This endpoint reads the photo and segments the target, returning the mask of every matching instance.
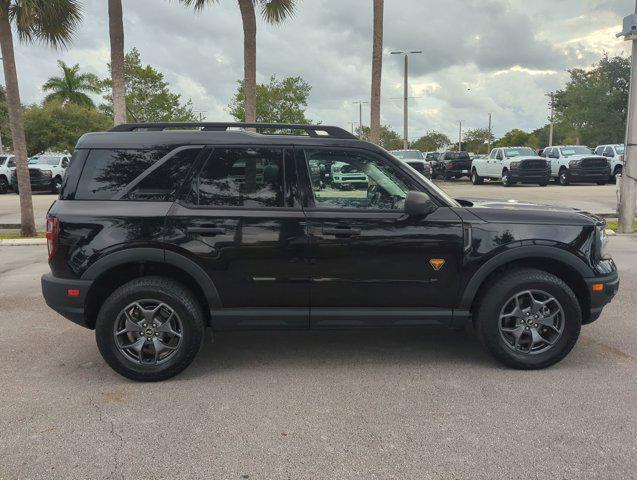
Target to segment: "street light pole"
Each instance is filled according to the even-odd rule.
[[[618,227],[619,233],[634,233],[635,210],[637,197],[636,191],[637,175],[637,52],[637,1],[634,15],[629,16],[624,19],[624,30],[617,36],[622,36],[628,41],[632,41],[632,60],[630,84],[626,139],[625,158],[621,182]]]
[[[462,120],[460,120],[459,125],[459,137],[458,148],[458,152],[462,151]]]
[[[363,132],[362,113],[362,106],[363,104],[367,104],[370,102],[364,101],[354,101],[353,104],[358,104],[359,108],[359,139],[363,139]]]
[[[548,146],[551,147],[553,146],[554,138],[554,93],[552,92],[546,95],[550,98],[550,122],[549,137],[549,141]]]
[[[492,115],[493,114],[489,113],[488,120],[488,146],[487,153],[488,155],[491,151],[491,147],[492,127]]]
[[[400,51],[393,51],[389,54],[398,54],[403,55],[404,59],[404,84],[403,107],[403,121],[404,125],[403,142],[403,147],[406,151],[409,147],[408,124],[408,107],[409,95],[408,80],[409,54],[419,54],[423,52],[420,50],[412,50],[410,51],[404,50]]]

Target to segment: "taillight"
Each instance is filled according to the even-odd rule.
[[[59,241],[59,219],[55,217],[48,217],[46,223],[46,235],[49,258],[49,262],[53,258],[57,250]]]
[[[454,165],[453,162],[449,162],[447,165],[447,168],[453,168]]]

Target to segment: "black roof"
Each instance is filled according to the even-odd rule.
[[[165,122],[161,123],[129,124],[120,125],[107,132],[88,133],[79,138],[76,148],[80,149],[99,148],[151,148],[161,145],[199,145],[230,144],[265,145],[308,145],[359,146],[369,149],[380,150],[375,145],[360,140],[352,134],[339,127],[320,125],[275,124],[224,123],[217,122]],[[297,132],[303,130],[306,135],[294,135],[280,134],[281,131]],[[257,131],[242,130],[248,127]],[[275,133],[258,133],[259,130]]]

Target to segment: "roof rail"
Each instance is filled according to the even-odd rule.
[[[134,132],[139,130],[148,131],[162,131],[171,128],[196,128],[202,131],[226,131],[230,128],[253,128],[257,130],[267,129],[302,130],[312,137],[327,137],[345,139],[358,139],[355,135],[340,127],[320,125],[291,124],[275,123],[255,123],[233,122],[153,122],[151,123],[135,123],[121,124],[111,129],[110,132]]]

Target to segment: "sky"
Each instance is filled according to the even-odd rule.
[[[632,12],[634,0],[385,0],[381,122],[402,134],[403,65],[401,56],[388,54],[394,50],[423,50],[422,54],[410,56],[410,140],[414,140],[430,130],[438,130],[456,139],[460,119],[466,129],[486,127],[491,112],[496,137],[514,128],[530,131],[547,123],[547,92],[561,88],[568,79],[568,68],[588,68],[605,53],[628,55],[630,44],[615,38],[624,16]],[[352,102],[370,98],[372,42],[372,0],[299,0],[294,17],[275,27],[259,20],[257,28],[257,82],[265,82],[271,77],[301,76],[312,86],[307,115],[312,120],[351,129],[351,122],[358,122],[358,106]],[[174,0],[123,0],[126,50],[137,47],[144,62],[163,72],[172,89],[193,102],[194,109],[210,121],[232,121],[226,107],[243,75],[243,32],[237,1],[220,0],[198,14]],[[82,0],[84,19],[68,49],[56,50],[39,44],[27,45],[16,44],[16,59],[23,103],[39,102],[45,97],[40,87],[49,77],[58,74],[57,59],[80,66],[82,70],[106,77],[109,51],[107,0]],[[369,125],[369,105],[363,105],[363,124]]]

